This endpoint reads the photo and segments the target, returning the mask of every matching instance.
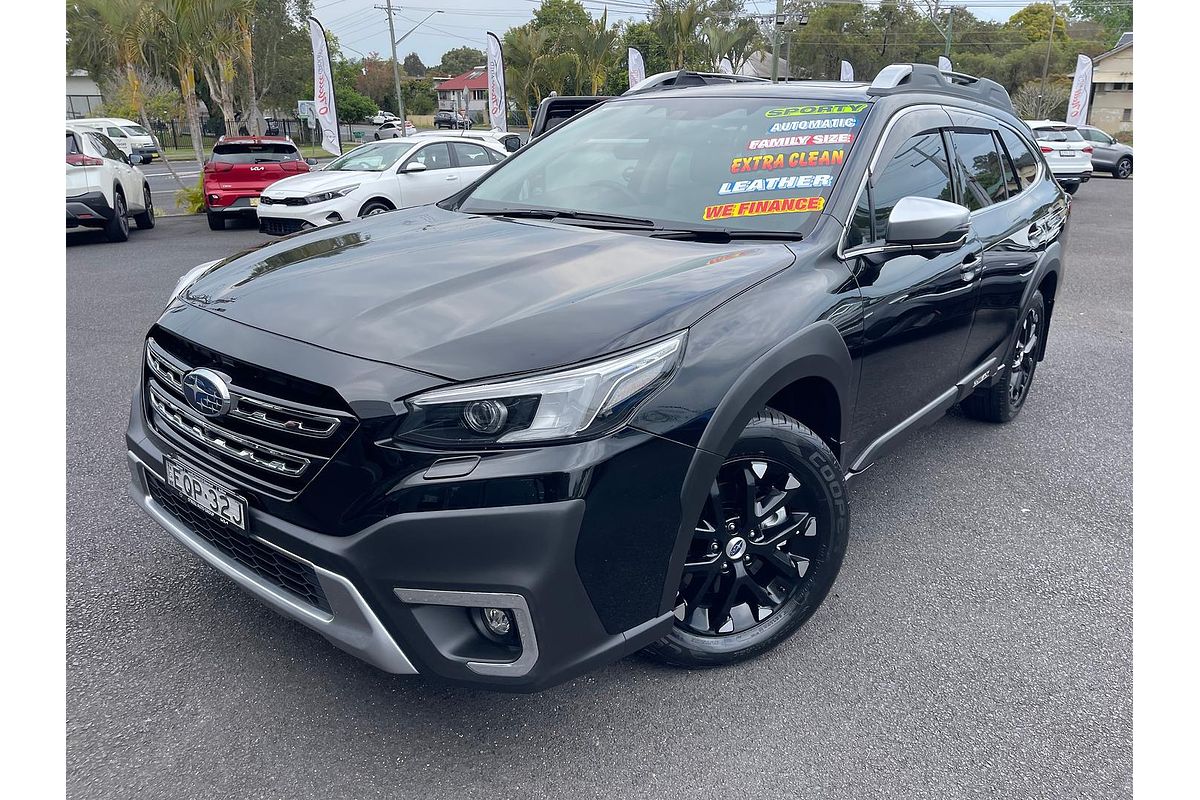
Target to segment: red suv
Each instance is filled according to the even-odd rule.
[[[227,219],[234,216],[256,216],[260,193],[268,186],[284,177],[309,171],[309,165],[317,163],[314,159],[304,160],[296,145],[287,137],[223,136],[215,144],[211,158],[205,162],[203,170],[203,185],[206,211],[210,228],[214,230],[224,230]]]

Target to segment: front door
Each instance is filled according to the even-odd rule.
[[[889,213],[900,199],[913,195],[959,203],[956,175],[941,127],[949,121],[944,112],[931,113],[926,125],[910,120],[893,128],[900,141],[887,141],[850,224],[849,241],[859,243],[845,252],[847,264],[858,282],[863,300],[863,330],[851,355],[860,361],[859,385],[848,450],[856,459],[850,466],[860,468],[880,454],[878,444],[890,439],[922,411],[943,402],[947,393],[962,377],[962,358],[976,306],[981,244],[969,235],[955,245],[935,251],[885,245]],[[872,456],[866,463],[856,463],[863,456]]]
[[[464,185],[453,166],[449,149],[446,143],[440,142],[423,146],[419,149],[402,164],[396,177],[399,184],[400,203],[397,207],[412,207],[436,202],[446,198]],[[416,172],[404,172],[405,167],[413,162],[425,165],[425,170]]]

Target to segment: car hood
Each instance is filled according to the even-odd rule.
[[[300,197],[377,179],[381,173],[364,171],[333,171],[316,170],[282,179],[272,184],[264,194],[273,198]]]
[[[200,278],[183,293],[184,301],[245,324],[343,353],[419,370],[452,380],[465,380],[570,364],[645,342],[688,326],[731,297],[794,262],[794,253],[782,243],[716,244],[674,241],[538,221],[517,221],[466,215],[427,206],[321,228],[233,257]]]

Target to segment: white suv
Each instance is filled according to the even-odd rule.
[[[1081,184],[1090,180],[1093,170],[1091,158],[1094,148],[1080,133],[1076,127],[1066,123],[1047,120],[1025,122],[1032,130],[1039,146],[1052,173],[1064,190],[1071,194],[1076,192]]]
[[[139,229],[154,228],[155,220],[151,191],[143,173],[134,165],[142,163],[142,155],[127,156],[106,136],[91,128],[67,126],[66,131],[66,208],[67,228],[87,227],[102,228],[110,242],[124,242],[129,236],[129,217],[133,218]]]

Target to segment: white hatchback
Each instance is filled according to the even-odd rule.
[[[459,191],[500,163],[507,155],[500,145],[484,141],[467,141],[452,137],[400,138],[368,143],[346,153],[321,169],[283,179],[269,186],[261,195],[258,210],[260,230],[268,234],[283,235],[305,229],[402,208],[437,202]]]
[[[1070,194],[1074,194],[1081,184],[1090,180],[1093,170],[1091,159],[1093,147],[1080,133],[1076,127],[1063,122],[1041,120],[1025,122],[1032,130],[1041,150],[1052,173],[1061,186]]]

